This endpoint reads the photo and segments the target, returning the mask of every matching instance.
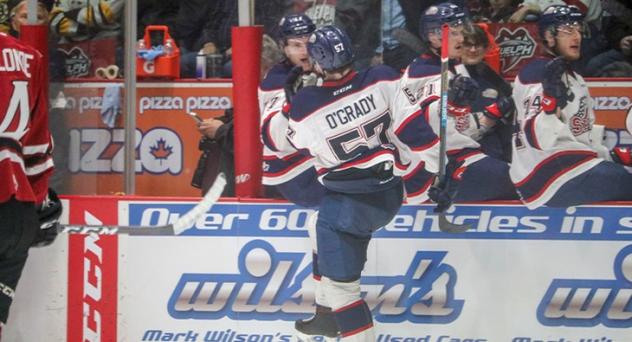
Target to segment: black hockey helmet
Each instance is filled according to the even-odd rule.
[[[463,8],[450,2],[446,2],[431,6],[420,16],[420,30],[419,34],[423,41],[428,41],[428,34],[437,30],[440,29],[443,24],[456,25],[465,23],[469,18]]]
[[[546,8],[541,15],[538,21],[538,30],[541,37],[543,38],[546,31],[552,28],[557,28],[562,25],[583,24],[584,15],[581,12],[578,7],[574,6],[560,5],[554,5]]]

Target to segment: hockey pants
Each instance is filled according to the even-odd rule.
[[[8,318],[9,309],[12,302],[17,284],[25,264],[28,254],[28,249],[33,241],[36,233],[39,228],[36,211],[32,203],[20,202],[12,199],[8,201],[0,204],[0,322],[6,323]]]

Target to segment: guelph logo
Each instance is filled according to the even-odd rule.
[[[86,55],[84,51],[78,47],[74,47],[68,51],[60,48],[59,50],[64,54],[65,60],[65,73],[66,77],[78,77],[85,76],[89,75],[90,70],[91,62],[90,58]]]
[[[497,34],[496,41],[500,49],[501,63],[503,72],[507,72],[515,67],[523,60],[533,57],[536,50],[536,42],[534,38],[532,38],[528,30],[522,27],[518,27],[513,30],[504,27],[499,30]]]

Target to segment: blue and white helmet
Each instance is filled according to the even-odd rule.
[[[316,28],[315,24],[312,21],[307,15],[303,14],[291,14],[285,16],[280,20],[279,25],[279,36],[281,40],[285,40],[289,38],[299,37],[304,36],[310,35]]]
[[[315,62],[319,64],[322,69],[328,71],[338,69],[353,63],[354,57],[351,41],[347,34],[340,29],[332,25],[328,25],[320,28],[313,32],[308,41],[307,48],[310,58]]]
[[[420,35],[423,41],[428,41],[428,34],[435,31],[440,28],[443,24],[456,25],[464,23],[468,18],[464,10],[459,6],[449,2],[446,2],[431,6],[420,16]]]
[[[544,37],[544,33],[551,28],[556,28],[561,25],[574,24],[583,24],[584,16],[581,12],[578,7],[574,6],[558,5],[554,5],[546,8],[542,13],[538,21],[538,30],[541,37]]]

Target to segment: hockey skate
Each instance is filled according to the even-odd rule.
[[[317,339],[320,341],[336,341],[339,334],[337,326],[331,309],[318,305],[316,309],[316,313],[311,317],[305,320],[299,320],[295,321],[295,328],[297,331],[297,337],[299,341],[316,341],[315,336],[323,336],[325,339]]]

